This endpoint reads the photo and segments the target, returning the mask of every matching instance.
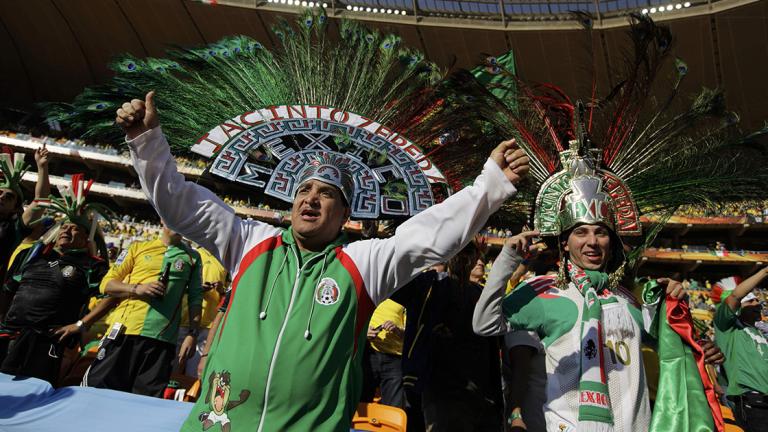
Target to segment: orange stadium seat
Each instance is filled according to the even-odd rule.
[[[407,418],[405,411],[399,408],[375,403],[360,403],[358,406],[352,421],[352,429],[366,431],[389,432],[406,432]]]
[[[729,407],[722,405],[720,407],[722,412],[725,423],[725,432],[744,432],[744,430],[737,425],[732,411]]]

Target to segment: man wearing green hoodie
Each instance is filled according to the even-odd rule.
[[[202,395],[181,430],[206,430],[217,425],[228,431],[244,430],[271,431],[286,430],[347,431],[361,391],[361,360],[368,322],[374,307],[428,266],[446,260],[467,244],[505,200],[516,193],[516,185],[528,170],[528,158],[510,141],[502,142],[492,153],[474,184],[402,224],[392,238],[350,242],[341,230],[349,215],[355,185],[341,160],[328,152],[301,171],[294,192],[290,229],[281,229],[256,221],[243,221],[212,192],[186,180],[177,171],[158,121],[152,91],[144,99],[127,102],[118,110],[116,122],[124,128],[142,187],[161,216],[171,228],[212,251],[234,276],[231,301],[212,345],[204,373]]]

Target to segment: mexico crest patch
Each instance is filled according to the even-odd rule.
[[[327,306],[337,303],[340,293],[338,284],[334,279],[325,277],[319,282],[315,292],[315,301],[319,304]]]
[[[70,278],[74,275],[74,271],[75,271],[74,267],[70,265],[67,265],[61,270],[62,276],[66,278]]]

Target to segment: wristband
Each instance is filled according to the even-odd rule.
[[[520,412],[512,412],[509,417],[509,421],[510,423],[518,419],[522,419],[522,416]]]
[[[136,294],[136,292],[138,284],[134,284],[131,289],[130,293],[135,296]]]
[[[75,324],[78,328],[79,330],[83,330],[84,324],[82,320],[78,320]]]

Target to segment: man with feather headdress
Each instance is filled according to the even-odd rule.
[[[6,310],[0,311],[4,317],[0,325],[0,371],[9,374],[36,377],[56,385],[65,348],[81,330],[85,329],[104,314],[113,303],[104,300],[84,317],[83,312],[91,296],[98,293],[98,285],[108,269],[108,262],[95,256],[96,216],[109,214],[107,208],[85,201],[92,182],[84,182],[81,174],[72,176],[72,186],[61,190],[62,197],[39,202],[41,206],[63,215],[54,227],[36,244],[18,254],[3,290],[13,298]]]
[[[641,302],[621,284],[638,253],[652,241],[658,230],[651,229],[628,257],[622,237],[643,235],[639,211],[660,213],[663,220],[683,204],[707,204],[764,195],[765,151],[753,139],[766,134],[767,128],[745,137],[735,127],[737,115],[725,111],[722,92],[704,89],[683,114],[668,113],[688,66],[676,60],[677,79],[667,99],[657,107],[649,103],[651,85],[672,44],[670,30],[643,16],[632,16],[629,34],[635,50],[626,62],[626,75],[605,99],[573,103],[561,89],[549,84],[527,84],[513,77],[506,81],[517,89],[516,109],[486,93],[477,96],[488,119],[503,131],[514,136],[531,157],[531,172],[539,190],[535,200],[534,227],[561,256],[558,276],[540,276],[522,283],[504,299],[505,284],[526,253],[525,241],[507,245],[495,263],[475,315],[475,330],[484,336],[520,329],[537,332],[547,355],[547,403],[544,410],[548,430],[645,431],[723,430],[723,419],[704,361],[720,357],[712,345],[698,343],[681,284],[668,279],[658,279],[645,284]],[[657,341],[661,375],[652,417],[640,346],[646,335]]]
[[[306,10],[293,26],[282,23],[275,26],[277,51],[268,51],[262,44],[242,36],[230,37],[204,48],[171,51],[169,59],[138,59],[128,55],[117,61],[113,83],[85,90],[72,104],[51,110],[52,117],[103,136],[118,132],[113,120],[123,127],[144,192],[169,227],[211,251],[233,275],[231,301],[214,338],[203,376],[228,372],[232,389],[249,391],[251,396],[234,411],[223,413],[230,429],[347,431],[360,394],[362,349],[372,309],[426,266],[445,261],[467,244],[495,210],[517,192],[516,185],[528,171],[528,160],[511,140],[500,144],[486,160],[491,148],[479,152],[476,141],[464,147],[462,165],[474,176],[484,167],[474,183],[434,207],[437,196],[447,196],[455,178],[442,173],[419,146],[433,146],[448,125],[464,119],[466,113],[447,113],[446,108],[462,104],[441,94],[442,72],[421,53],[401,46],[399,37],[370,30],[353,21],[341,20],[332,36],[324,12]],[[285,230],[260,222],[241,219],[211,191],[184,180],[175,167],[171,151],[192,151],[213,159],[209,172],[291,204],[291,228]],[[393,238],[350,242],[341,229],[349,216],[360,219],[407,218]],[[199,430],[222,417],[210,418],[211,408],[199,401],[182,430]],[[202,393],[210,392],[209,383],[203,383]]]
[[[210,191],[185,180],[177,172],[159,124],[152,91],[144,99],[127,102],[118,110],[117,121],[125,130],[144,191],[167,224],[203,246],[215,251],[234,273],[232,299],[206,366],[206,372],[228,370],[234,387],[250,391],[251,396],[243,405],[252,407],[228,413],[232,428],[257,426],[257,430],[347,430],[360,393],[360,347],[365,343],[366,325],[374,307],[427,266],[446,260],[472,239],[491,213],[516,192],[515,186],[527,171],[527,158],[509,141],[503,142],[492,153],[474,184],[401,225],[392,239],[349,242],[341,229],[348,217],[355,187],[344,160],[331,154],[319,157],[303,170],[296,183],[290,229],[282,230],[261,222],[241,220]],[[182,430],[193,430],[206,421],[206,412],[195,409]]]
[[[29,226],[42,214],[42,209],[37,206],[35,201],[25,209],[23,209],[23,191],[21,187],[21,181],[27,167],[24,161],[24,154],[3,150],[0,154],[0,283],[4,282],[7,266],[14,250],[25,237],[31,233]],[[34,156],[37,167],[37,180],[35,188],[35,200],[47,198],[50,192],[48,173],[48,150],[43,146],[35,151]]]

